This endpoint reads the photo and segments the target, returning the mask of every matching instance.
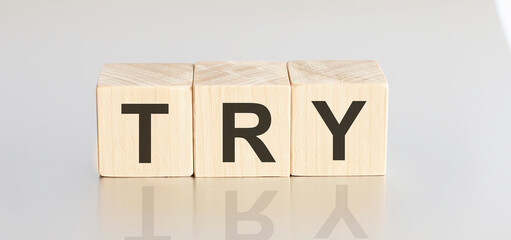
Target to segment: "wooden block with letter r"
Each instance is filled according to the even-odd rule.
[[[292,87],[292,147],[291,174],[301,176],[320,176],[385,175],[386,154],[387,110],[388,88],[386,79],[379,65],[374,61],[293,61],[288,63],[289,74]]]
[[[99,171],[101,176],[124,177],[150,177],[189,176],[193,174],[192,105],[193,64],[105,64],[101,72],[97,87],[97,113],[98,135]]]
[[[194,81],[194,139],[195,177],[246,176],[290,176],[290,86],[285,62],[220,62],[200,62],[195,64]]]

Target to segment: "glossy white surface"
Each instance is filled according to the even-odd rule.
[[[273,239],[313,239],[333,210],[336,200],[346,200],[348,208],[369,239],[510,239],[511,190],[509,186],[511,119],[511,54],[495,2],[482,0],[462,1],[449,0],[409,1],[405,0],[284,1],[78,1],[1,1],[0,6],[0,77],[1,81],[0,190],[0,234],[2,239],[121,239],[132,236],[151,233],[147,220],[153,207],[154,234],[179,239],[223,239],[232,228],[226,228],[226,217],[230,210],[224,206],[236,196],[239,211],[247,211],[266,190],[273,198],[262,213],[273,221]],[[387,176],[374,178],[194,179],[100,179],[94,167],[96,130],[95,109],[95,86],[102,64],[109,62],[193,62],[201,60],[295,60],[299,59],[375,59],[380,63],[388,79],[390,88]],[[355,238],[348,225],[341,219],[329,238]],[[248,222],[239,224],[240,233],[257,233],[261,227],[256,223]]]

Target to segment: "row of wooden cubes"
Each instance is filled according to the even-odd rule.
[[[155,177],[178,176],[214,177],[233,176],[326,176],[385,175],[388,85],[380,66],[374,61],[303,61],[279,62],[250,62],[212,61],[193,64],[105,64],[101,72],[97,87],[97,109],[99,169],[100,176],[125,177]]]

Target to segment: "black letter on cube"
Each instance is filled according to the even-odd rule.
[[[238,137],[243,138],[248,142],[255,152],[259,159],[263,162],[276,162],[265,145],[257,136],[266,132],[269,128],[271,124],[271,115],[268,109],[264,105],[253,103],[223,103],[223,162],[234,162],[235,154],[235,138]],[[252,128],[235,128],[235,113],[252,113],[257,115],[259,119],[259,124]]]
[[[333,134],[333,160],[345,160],[345,135],[360,112],[366,102],[367,101],[353,101],[339,124],[325,101],[312,101],[312,102],[320,115],[332,134]]]
[[[139,163],[151,163],[151,114],[168,114],[168,104],[122,104],[122,114],[139,114]]]

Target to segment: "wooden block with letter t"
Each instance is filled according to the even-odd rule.
[[[193,64],[105,64],[100,75],[97,87],[97,111],[99,166],[100,176],[125,177],[150,177],[189,176],[193,174],[192,94]]]
[[[293,61],[288,63],[289,74],[292,87],[292,146],[291,175],[314,176],[384,175],[386,162],[386,142],[388,89],[387,82],[381,69],[375,61]]]
[[[194,139],[195,177],[246,176],[290,176],[290,85],[285,63],[281,62],[200,62],[195,64],[194,81]]]

